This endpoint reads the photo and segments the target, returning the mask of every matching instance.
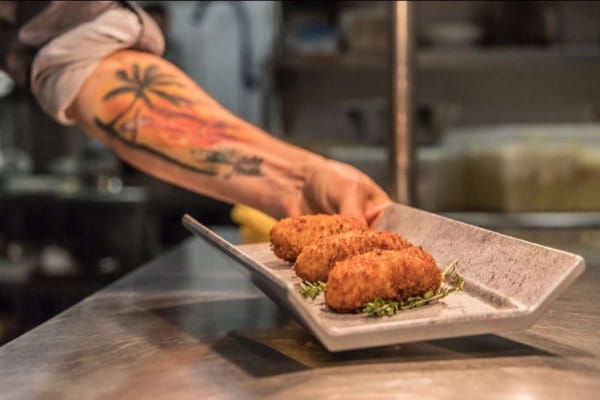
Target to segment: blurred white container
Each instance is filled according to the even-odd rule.
[[[532,211],[600,211],[600,124],[553,124],[549,125],[512,125],[456,130],[449,133],[445,152],[460,151],[465,161],[465,208],[480,210],[509,212]]]
[[[463,208],[466,201],[465,196],[467,191],[466,186],[465,158],[463,152],[459,149],[453,149],[437,147],[424,147],[417,150],[417,161],[416,198],[418,207],[428,210],[435,211],[454,210]]]

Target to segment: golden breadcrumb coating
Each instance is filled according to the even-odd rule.
[[[399,235],[392,232],[359,230],[355,230],[330,236],[323,237],[315,240],[303,248],[302,252],[298,256],[294,268],[297,276],[308,282],[327,281],[330,270],[332,269],[336,262],[341,261],[352,256],[379,249],[386,250],[400,250],[411,246],[411,244]]]
[[[304,246],[308,245],[312,241],[321,237],[357,229],[367,229],[366,223],[355,218],[338,214],[334,215],[316,214],[282,219],[274,225],[270,232],[271,245],[272,249],[276,256],[286,261],[294,262]]]
[[[420,296],[431,290],[436,291],[442,283],[442,275],[433,258],[429,254],[419,247],[410,247],[402,250],[377,250],[351,257],[337,263],[330,272],[325,294],[325,300],[327,305],[334,310],[342,312],[352,312],[359,311],[365,304],[378,298],[397,301],[403,301],[412,296]]]

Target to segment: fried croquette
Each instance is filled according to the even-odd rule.
[[[325,295],[326,304],[332,309],[342,312],[355,312],[360,310],[365,304],[378,298],[386,300],[403,301],[412,296],[420,296],[431,290],[436,291],[442,283],[442,275],[433,258],[429,254],[419,247],[410,247],[402,250],[377,250],[351,257],[336,263],[330,272]]]
[[[359,230],[355,230],[330,236],[323,237],[312,242],[303,248],[302,252],[298,256],[294,267],[296,275],[304,280],[311,282],[321,281],[326,282],[330,271],[336,263],[352,256],[364,253],[378,249],[387,250],[400,250],[411,246],[411,244],[399,235],[392,232]]]
[[[357,229],[367,229],[366,223],[355,218],[338,214],[334,215],[316,214],[282,219],[274,225],[270,232],[271,245],[272,249],[276,256],[286,261],[294,262],[304,246],[308,245],[312,241],[321,237]]]

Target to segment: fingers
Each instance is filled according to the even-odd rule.
[[[342,214],[347,213],[350,215],[360,218],[370,226],[391,202],[389,196],[378,186],[374,183],[367,181],[363,181],[360,185],[345,195],[340,206],[340,211]]]
[[[372,180],[366,175],[357,169],[349,165],[327,159],[328,162],[305,169],[305,184],[302,191],[302,198],[297,207],[288,210],[296,215],[312,213],[322,213],[331,214],[338,213],[354,217],[371,224],[381,213],[390,202],[388,195]]]
[[[385,210],[392,202],[388,199],[384,202],[376,205],[372,207],[365,212],[366,221],[369,226],[372,226],[376,220]]]
[[[366,204],[365,201],[364,192],[359,190],[349,194],[342,199],[339,207],[339,211],[341,214],[350,216],[358,219],[366,223],[368,223],[365,213],[365,208]]]

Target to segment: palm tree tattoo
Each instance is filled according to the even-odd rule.
[[[106,93],[102,98],[103,102],[121,95],[134,93],[134,96],[130,104],[110,121],[101,125],[114,131],[118,123],[141,99],[150,109],[154,109],[154,104],[151,99],[151,95],[155,95],[165,100],[175,106],[188,105],[194,104],[191,100],[175,94],[169,93],[164,90],[164,86],[173,86],[182,87],[183,85],[173,79],[172,75],[159,72],[158,66],[154,65],[149,65],[141,74],[139,64],[133,64],[131,76],[126,70],[121,69],[116,71],[115,75],[122,85],[115,88]]]
[[[242,155],[236,151],[204,149],[222,141],[241,141],[234,133],[239,127],[220,120],[204,118],[194,113],[191,107],[199,102],[174,93],[168,89],[185,87],[171,74],[161,72],[157,65],[149,65],[142,69],[134,63],[130,71],[121,68],[115,72],[115,78],[120,83],[102,96],[102,101],[107,102],[124,95],[133,95],[129,104],[108,121],[102,121],[99,117],[95,117],[95,123],[108,134],[130,146],[144,150],[187,169],[207,175],[221,175],[227,179],[234,175],[261,176],[262,158]],[[140,123],[152,126],[155,131],[153,135],[159,135],[161,140],[175,140],[182,135],[191,135],[196,146],[189,149],[190,158],[188,163],[179,158],[174,158],[158,146],[148,145],[154,140],[146,134],[146,140],[138,141]],[[185,129],[180,128],[183,123]]]

